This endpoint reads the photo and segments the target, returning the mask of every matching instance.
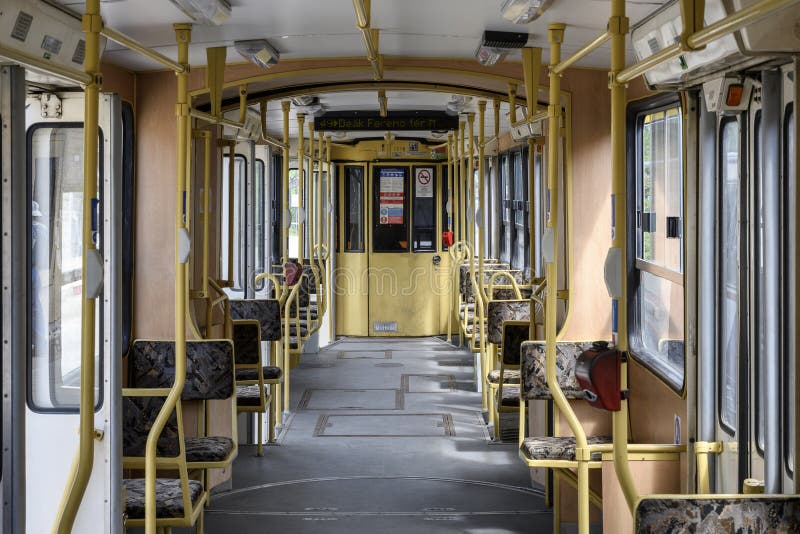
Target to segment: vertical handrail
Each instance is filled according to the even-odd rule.
[[[578,534],[588,534],[590,518],[589,511],[589,475],[588,462],[591,456],[585,431],[569,405],[557,379],[556,364],[558,257],[556,248],[558,241],[558,211],[559,201],[558,172],[561,107],[560,99],[561,83],[560,76],[551,71],[548,111],[548,174],[547,179],[550,202],[549,215],[546,222],[547,232],[552,235],[548,240],[550,249],[546,257],[546,284],[548,289],[545,302],[546,380],[555,404],[567,421],[576,439],[576,446],[578,498]],[[565,24],[549,24],[548,29],[550,48],[550,66],[559,64]]]
[[[99,222],[95,212],[97,196],[99,96],[102,79],[100,68],[100,35],[103,25],[99,0],[86,0],[85,13],[82,18],[82,27],[85,38],[85,53],[84,70],[92,79],[85,87],[84,104],[85,109],[83,146],[84,150],[83,184],[82,261],[81,344],[79,445],[65,493],[54,524],[54,531],[60,534],[71,532],[76,517],[91,476],[94,459],[95,349],[95,332],[96,296],[90,293],[87,286],[88,265],[97,249],[93,229],[93,221]]]
[[[289,160],[290,156],[289,135],[289,117],[291,102],[287,100],[281,102],[283,121],[283,140],[284,146],[282,150],[282,185],[281,240],[281,245],[282,263],[287,264],[289,257],[289,248],[288,246],[290,221],[289,200]]]
[[[227,141],[229,150],[228,173],[228,223],[227,232],[228,236],[227,277],[228,287],[234,287],[234,256],[235,252],[234,243],[235,200],[235,182],[234,178],[235,170],[235,140]]]
[[[298,224],[297,228],[298,250],[298,264],[303,265],[305,246],[305,221],[306,217],[305,210],[305,183],[304,174],[305,158],[304,143],[305,133],[304,128],[305,118],[305,114],[299,113],[296,115],[298,130],[298,145],[297,149],[298,171],[297,181],[298,183],[298,207],[297,214]]]
[[[179,253],[180,235],[185,229],[183,215],[182,204],[186,183],[187,133],[189,124],[188,61],[188,49],[191,36],[191,24],[175,24],[174,28],[178,45],[178,61],[187,68],[176,76],[178,83],[176,112],[177,118],[177,157],[175,221],[175,378],[169,393],[148,434],[145,453],[145,534],[156,534],[156,466],[157,442],[170,415],[179,401],[185,383],[186,373],[185,290],[186,286],[186,271]]]
[[[618,265],[621,279],[615,282],[619,289],[618,293],[612,295],[612,334],[618,349],[624,353],[628,350],[627,297],[627,226],[626,141],[625,137],[626,121],[626,87],[624,83],[613,80],[610,84],[611,100],[611,142],[612,176],[612,211],[614,215],[611,250],[617,249]],[[615,471],[630,511],[632,514],[638,497],[628,462],[628,400],[623,396],[620,410],[613,413],[612,426]],[[614,80],[625,67],[626,36],[629,30],[629,23],[626,13],[626,0],[612,0],[610,17],[608,27],[611,34],[611,68],[608,79]],[[623,391],[627,389],[627,360],[621,367],[621,387]],[[613,325],[617,326],[616,332],[613,331]]]

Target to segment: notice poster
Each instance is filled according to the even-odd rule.
[[[398,168],[381,168],[379,171],[379,224],[385,225],[398,224],[403,224],[405,170]]]
[[[418,198],[433,198],[433,168],[417,168],[415,171],[415,196]]]

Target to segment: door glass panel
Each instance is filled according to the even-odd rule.
[[[255,202],[254,207],[255,212],[254,245],[255,267],[256,273],[264,272],[265,268],[265,247],[266,243],[265,214],[266,210],[265,203],[265,166],[264,161],[257,158],[255,162],[254,191]]]
[[[739,312],[740,288],[740,232],[741,196],[740,173],[740,128],[737,120],[728,120],[722,125],[720,170],[721,178],[721,215],[720,226],[721,238],[719,254],[720,270],[720,311],[719,316],[720,348],[719,359],[720,421],[727,432],[735,433],[737,426],[737,402],[740,323]]]
[[[784,429],[794,429],[785,432],[786,468],[788,473],[793,474],[794,462],[795,427],[795,374],[794,347],[797,342],[797,334],[792,327],[795,323],[795,304],[796,278],[790,276],[786,293],[787,297],[784,301],[786,331],[791,333],[786,336],[784,349],[785,383],[784,391],[785,421]],[[795,226],[797,214],[794,202],[797,184],[796,167],[795,121],[794,104],[790,104],[787,108],[784,123],[784,152],[786,156],[784,160],[785,167],[784,174],[787,178],[784,190],[784,204],[785,208],[784,221],[785,256],[784,265],[785,274],[793,272],[796,244],[796,237],[793,230]]]
[[[409,232],[408,215],[408,167],[376,167],[374,171],[373,198],[373,252],[405,252],[409,250],[408,236]]]
[[[234,159],[234,170],[233,185],[234,195],[233,218],[229,217],[229,156],[223,156],[221,227],[221,255],[222,259],[221,272],[221,277],[233,283],[233,287],[228,293],[244,293],[245,275],[245,268],[244,253],[246,246],[245,218],[247,169],[247,161],[245,157],[237,154]],[[232,273],[228,273],[228,256],[230,248],[228,242],[228,226],[232,219],[233,225],[233,268]]]
[[[345,183],[344,200],[345,204],[344,217],[344,252],[365,252],[364,241],[364,168],[360,166],[346,166],[344,175]]]
[[[413,213],[412,250],[416,252],[435,251],[436,245],[434,237],[436,228],[435,217],[436,213],[436,184],[434,167],[414,167],[413,172],[414,177],[413,204]]]
[[[28,399],[31,409],[38,411],[77,411],[79,403],[81,360],[82,257],[83,199],[83,125],[73,123],[68,125],[35,125],[29,129],[29,185],[31,197],[30,226],[30,296],[28,300],[31,338],[28,369],[29,377]],[[102,312],[99,308],[96,317],[95,366],[95,406],[100,407],[102,390],[99,386],[102,373]],[[102,183],[102,149],[99,156],[99,172],[98,183]],[[102,220],[102,213],[97,213],[97,221]],[[103,236],[98,234],[98,247]],[[103,146],[101,131],[99,147]]]

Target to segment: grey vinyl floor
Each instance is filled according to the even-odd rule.
[[[473,356],[436,338],[390,339],[343,339],[316,354],[305,355],[291,374],[291,412],[276,444],[265,447],[264,457],[255,457],[255,446],[241,446],[233,471],[233,489],[213,496],[205,517],[206,533],[470,533],[475,534],[552,532],[552,515],[544,505],[541,488],[532,487],[528,471],[519,459],[515,443],[491,444],[481,412],[481,396],[475,390]]]

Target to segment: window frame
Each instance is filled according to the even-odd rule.
[[[26,345],[26,404],[32,412],[42,414],[72,414],[80,412],[80,405],[43,407],[38,405],[33,397],[33,312],[31,291],[32,287],[32,254],[26,254],[26,336],[28,341]],[[33,201],[32,148],[33,137],[38,129],[75,129],[83,131],[84,121],[54,122],[36,122],[26,129],[26,196],[27,200],[26,219],[26,250],[32,250],[32,215],[30,208]],[[98,166],[97,189],[98,212],[97,216],[98,250],[102,253],[105,246],[104,226],[102,222],[104,218],[104,184],[105,172],[104,133],[102,128],[98,125]],[[97,353],[96,373],[100,379],[96,385],[98,391],[93,413],[97,413],[103,408],[105,400],[102,379],[105,371],[104,358],[105,360],[103,337],[105,328],[104,313],[96,313],[95,346]],[[56,367],[53,356],[48,349],[49,379]],[[55,382],[49,381],[49,400],[55,405]],[[101,303],[105,300],[105,289],[96,300]],[[50,183],[50,193],[52,198],[54,184]],[[53,233],[49,230],[49,236]]]
[[[642,284],[642,273],[646,272],[652,276],[672,284],[676,284],[684,288],[683,306],[685,318],[686,304],[684,277],[686,201],[685,176],[681,175],[681,272],[644,260],[640,259],[640,229],[637,225],[637,212],[641,207],[643,177],[641,172],[643,153],[643,137],[644,119],[647,115],[678,107],[681,124],[681,161],[685,161],[686,149],[686,141],[682,126],[685,116],[679,95],[672,92],[629,104],[626,112],[627,134],[627,200],[628,208],[626,226],[628,230],[627,241],[627,275],[628,322],[628,339],[631,357],[666,385],[681,398],[685,397],[687,384],[686,375],[686,332],[684,324],[684,345],[682,370],[678,373],[675,369],[643,349],[641,317],[640,318],[641,302],[640,288]]]

